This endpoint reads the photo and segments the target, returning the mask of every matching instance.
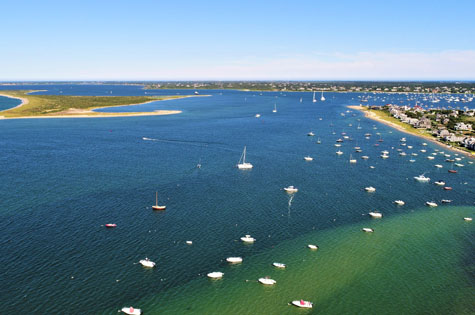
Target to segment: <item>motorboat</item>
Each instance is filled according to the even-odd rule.
[[[408,149],[412,149],[413,147],[414,146],[409,146],[411,145],[407,146]]]
[[[188,245],[192,245],[194,243],[191,241],[186,241],[187,246]]]
[[[421,149],[420,152],[425,153],[426,153],[426,150],[425,149]]]
[[[296,187],[292,186],[287,186],[289,187],[282,188],[288,193],[294,193],[298,192],[298,189]]]
[[[336,142],[339,143],[343,142],[344,141],[340,138],[341,139],[337,139]]]
[[[306,246],[308,247],[308,248],[312,250],[317,250],[319,247],[316,245],[310,244]]]
[[[405,156],[408,155],[404,152],[400,152],[399,155],[401,156]]]
[[[443,199],[440,201],[443,203],[451,203],[452,201],[453,200]]]
[[[156,263],[152,261],[148,258],[146,258],[139,261],[139,263],[144,267],[150,268],[154,268],[156,264]]]
[[[362,231],[370,233],[374,232],[374,229],[370,228],[362,228]]]
[[[242,242],[247,243],[254,243],[256,240],[252,237],[249,235],[245,235],[245,236],[240,238]]]
[[[382,154],[380,157],[384,159],[390,158],[389,157],[389,155],[385,154]]]
[[[409,162],[413,163],[417,160],[412,159],[410,160],[409,161]]]
[[[382,218],[383,214],[382,216],[382,213],[378,212],[369,212],[368,214],[373,218]]]
[[[422,143],[423,146],[427,146],[427,143],[423,142],[425,143]]]
[[[369,156],[361,156],[362,159],[369,159]]]
[[[339,150],[339,151],[336,152],[337,155],[342,155],[343,153],[343,152]]]
[[[166,206],[164,205],[158,205],[158,192],[156,192],[156,204],[152,206],[152,209],[155,210],[165,210],[166,208]]]
[[[229,257],[225,260],[229,263],[233,264],[242,263],[243,260],[242,257]]]
[[[120,311],[126,314],[131,315],[141,315],[141,309],[137,309],[131,306],[129,307],[123,307]]]
[[[406,142],[406,138],[404,137],[400,139],[400,142]]]
[[[464,164],[458,163],[453,164],[458,167],[464,167]]]
[[[253,165],[245,160],[246,158],[246,147],[245,145],[243,152],[239,161],[237,165],[238,169],[252,169],[253,167]]]
[[[414,179],[420,182],[429,182],[430,180],[431,179],[427,177],[423,174],[422,174],[418,176],[413,177],[415,178]]]
[[[446,190],[452,190],[452,187],[447,186],[442,189]]]
[[[470,217],[464,217],[464,220],[467,221],[472,221],[472,218]]]
[[[435,164],[437,165],[433,165],[438,168],[443,168],[443,166],[439,164]]]
[[[428,156],[427,159],[432,160],[436,159],[435,158],[434,156]]]
[[[313,307],[313,303],[308,301],[300,300],[295,300],[290,303],[293,305],[302,308],[311,308]]]
[[[436,203],[432,201],[427,201],[426,204],[427,206],[432,207],[437,207],[438,206],[437,203]]]
[[[223,277],[224,273],[220,272],[210,272],[212,273],[208,273],[207,276],[212,279],[221,279]]]
[[[449,169],[451,170],[448,170],[449,173],[457,173],[457,170]]]
[[[445,185],[445,182],[441,180],[439,180],[434,183],[435,184],[441,186]]]
[[[309,156],[306,156],[304,157],[305,161],[313,161],[313,158]]]
[[[337,147],[341,147],[341,144],[339,143],[335,143],[334,146]]]
[[[261,114],[256,114],[255,117],[257,118],[261,117]]]
[[[272,265],[277,268],[285,269],[286,267],[286,265],[282,263],[280,263],[274,262]]]
[[[108,228],[113,228],[117,227],[117,224],[109,223],[110,224],[105,224],[105,227]]]
[[[395,203],[399,206],[401,206],[405,205],[405,202],[401,200],[395,200],[394,203]]]
[[[376,189],[374,187],[370,186],[369,187],[365,187],[365,190],[368,192],[375,192]]]
[[[370,166],[371,170],[372,169],[376,168],[374,166]]]
[[[316,135],[312,132],[310,132],[306,135],[309,136],[314,136]]]
[[[351,153],[350,156],[349,163],[353,164],[358,162],[357,161],[357,160],[352,158]]]
[[[263,277],[265,278],[259,278],[258,280],[261,284],[268,285],[272,285],[276,284],[276,280],[271,279],[267,277]]]
[[[418,154],[416,153],[411,153],[412,156],[418,156]]]

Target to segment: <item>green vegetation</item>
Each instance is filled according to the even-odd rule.
[[[432,138],[437,139],[431,135],[428,131],[421,129],[414,128],[414,127],[408,124],[404,123],[390,115],[389,112],[381,110],[372,110],[362,107],[363,110],[367,111],[372,113],[380,119],[384,120],[396,125],[407,132],[421,136],[429,136]]]
[[[0,92],[1,94],[19,98],[27,99],[28,103],[16,108],[2,111],[0,115],[8,117],[62,115],[75,114],[82,111],[83,112],[98,108],[105,107],[146,103],[152,101],[168,99],[180,98],[184,96],[158,96],[154,97],[150,96],[77,96],[55,95],[28,95],[32,90],[6,90]],[[89,113],[88,114],[97,115],[100,113]]]

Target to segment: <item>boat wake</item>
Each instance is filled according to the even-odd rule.
[[[142,137],[142,140],[147,141],[166,142],[171,143],[184,144],[195,145],[199,145],[206,146],[214,144],[220,145],[224,145],[226,143],[216,142],[202,141],[190,140],[172,139],[158,138],[154,138]]]

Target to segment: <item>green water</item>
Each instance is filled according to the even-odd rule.
[[[474,207],[441,207],[436,209],[418,208],[417,212],[380,219],[368,219],[365,223],[314,232],[284,243],[268,251],[245,260],[242,265],[227,266],[225,262],[217,262],[216,270],[225,272],[223,280],[211,281],[204,276],[191,283],[142,300],[140,304],[147,314],[360,314],[473,314],[475,292],[473,284],[473,223],[464,221],[463,217],[473,215]],[[289,301],[298,299],[310,300],[315,304],[312,310],[299,309],[288,305]],[[262,276],[269,276],[278,282],[274,287],[265,287],[255,281]],[[280,270],[270,265],[275,261],[286,263],[288,269]],[[320,245],[319,251],[311,251],[305,246],[312,243]],[[372,227],[376,231],[371,234],[362,232],[361,227]]]

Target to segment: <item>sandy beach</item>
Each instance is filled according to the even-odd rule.
[[[141,105],[157,101],[164,101],[192,97],[206,97],[211,95],[183,95],[181,98],[173,97],[157,100],[152,100],[144,103],[112,106],[92,108],[87,110],[74,108],[71,108],[65,111],[59,112],[54,115],[30,116],[7,117],[0,115],[0,119],[33,119],[56,118],[93,118],[116,117],[145,116],[152,116],[169,115],[182,113],[182,110],[158,110],[151,112],[136,112],[114,113],[95,112],[96,109],[105,108],[127,106]],[[16,97],[4,94],[0,94],[0,96],[21,100],[21,104],[12,108],[6,109],[9,110],[20,107],[29,103],[27,98]]]
[[[367,110],[363,107],[359,106],[347,106],[347,108],[358,110],[364,112],[365,116],[366,117],[384,124],[398,130],[399,131],[419,137],[436,144],[448,150],[465,155],[466,156],[475,159],[475,155],[457,148],[448,145],[444,143],[438,141],[432,137],[413,133],[406,130],[402,128],[398,125],[386,120],[382,119],[376,115],[372,112]]]

